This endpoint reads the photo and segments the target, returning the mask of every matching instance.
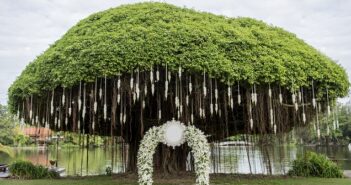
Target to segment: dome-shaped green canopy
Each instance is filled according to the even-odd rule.
[[[9,104],[13,112],[17,111],[22,123],[48,127],[56,131],[70,131],[85,134],[111,136],[112,140],[116,136],[120,137],[128,146],[126,165],[129,171],[136,171],[136,155],[138,144],[147,129],[175,118],[185,124],[193,124],[207,135],[210,142],[218,142],[237,134],[274,134],[287,132],[298,126],[306,126],[313,122],[318,139],[322,130],[329,130],[331,125],[319,123],[319,114],[326,111],[329,116],[334,108],[330,100],[346,95],[349,87],[348,78],[344,69],[329,58],[292,34],[281,29],[250,18],[231,18],[205,13],[161,3],[140,3],[132,5],[127,5],[94,14],[81,21],[34,61],[28,65],[9,90]],[[185,148],[171,153],[179,160],[175,160],[166,149],[159,148],[160,156],[168,156],[171,160],[160,158],[158,164],[167,170],[177,162],[177,169],[186,170],[188,154]]]
[[[39,94],[57,87],[70,87],[77,84],[81,81],[92,82],[98,77],[106,76],[110,77],[137,69],[147,70],[156,65],[163,66],[167,64],[169,69],[174,70],[181,66],[184,70],[192,72],[205,72],[211,76],[221,80],[222,82],[231,84],[239,81],[251,84],[273,83],[291,89],[309,85],[313,79],[319,88],[328,88],[330,96],[335,97],[343,96],[347,93],[349,85],[347,74],[343,68],[293,34],[260,21],[249,18],[232,18],[200,12],[163,3],[141,3],[122,6],[94,14],[83,20],[73,27],[60,39],[30,64],[26,68],[13,84],[9,91],[10,105],[31,94]]]

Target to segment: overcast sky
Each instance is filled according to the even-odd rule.
[[[59,39],[66,31],[80,20],[95,12],[118,6],[124,4],[141,2],[136,0],[0,0],[0,104],[6,104],[7,100],[7,92],[8,88],[29,62],[33,60],[48,48],[50,44]],[[233,17],[241,16],[259,19],[292,32],[316,48],[337,61],[346,68],[350,77],[351,71],[351,0],[169,0],[161,2],[167,2],[176,5]]]

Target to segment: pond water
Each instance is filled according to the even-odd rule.
[[[325,147],[317,146],[319,147],[293,146],[266,146],[262,147],[256,146],[234,146],[230,147],[221,147],[222,156],[226,156],[220,160],[216,160],[214,164],[218,164],[214,171],[211,172],[222,173],[229,173],[252,174],[286,174],[289,170],[292,164],[292,161],[295,160],[298,155],[302,155],[304,152],[311,151],[324,154],[328,156],[332,160],[338,164],[342,169],[347,170],[351,170],[351,148],[349,147],[336,146],[332,147]],[[219,154],[219,152],[212,152],[212,154]]]
[[[212,172],[218,173],[265,174],[286,174],[291,166],[291,162],[295,159],[297,155],[301,154],[306,151],[313,151],[325,154],[331,159],[339,164],[344,170],[351,170],[351,147],[314,147],[280,146],[267,146],[263,147],[255,146],[212,146]],[[66,175],[72,176],[105,174],[105,169],[113,164],[113,171],[116,173],[125,171],[122,162],[122,157],[120,156],[119,147],[114,149],[101,147],[97,148],[83,149],[73,148],[62,148],[57,150],[54,148],[45,149],[31,148],[14,148],[14,157],[12,158],[0,153],[0,163],[10,163],[15,160],[28,160],[36,164],[50,166],[50,160],[55,160],[58,156],[58,167],[66,169]],[[112,160],[111,156],[115,158]]]

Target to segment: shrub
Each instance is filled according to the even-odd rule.
[[[55,172],[51,171],[47,168],[41,165],[35,165],[30,162],[26,161],[17,161],[13,163],[12,163],[9,168],[10,171],[12,176],[16,178],[23,179],[34,179],[53,178],[58,178],[59,176],[59,174]]]
[[[105,171],[106,171],[106,175],[108,176],[112,176],[112,172],[113,174],[112,169],[109,165],[109,167],[107,167]]]
[[[295,161],[293,161],[292,169],[289,171],[289,175],[295,176],[312,177],[333,178],[341,178],[343,177],[343,173],[339,166],[324,155],[315,153],[313,152],[308,152],[303,155],[298,157]]]

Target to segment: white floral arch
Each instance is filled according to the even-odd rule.
[[[153,127],[147,131],[142,140],[140,145],[137,158],[137,162],[139,182],[140,185],[152,185],[153,183],[152,174],[153,176],[153,155],[155,151],[158,144],[163,143],[169,146],[178,146],[182,144],[186,141],[191,150],[194,157],[194,164],[196,175],[196,185],[209,185],[209,176],[210,154],[210,149],[206,137],[203,132],[192,125],[186,126],[178,121],[173,120],[161,126],[157,127]],[[168,127],[174,129],[174,127],[180,127],[180,130],[182,130],[182,137],[178,143],[172,143],[165,137]]]

